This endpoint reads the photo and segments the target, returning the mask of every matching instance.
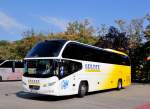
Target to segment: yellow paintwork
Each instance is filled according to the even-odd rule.
[[[114,64],[109,64],[101,63],[100,67],[101,65],[100,69],[96,70],[98,69],[85,69],[84,71],[87,75],[89,74],[91,75],[92,74],[96,76],[92,79],[95,79],[95,81],[98,80],[100,80],[96,82],[100,82],[100,83],[97,88],[96,90],[103,90],[108,89],[117,88],[119,78],[120,79],[122,80],[122,86],[125,87],[129,86],[131,83],[131,66],[120,65]],[[95,85],[92,83],[91,83],[91,84]]]
[[[101,84],[98,88],[100,90],[115,88],[116,88],[118,84],[118,80],[121,79],[122,81],[122,86],[125,87],[130,85],[131,83],[131,68],[130,66],[118,65],[112,65],[112,66],[111,68],[107,67],[110,69],[106,71],[108,72],[103,71],[101,71],[106,73],[103,74],[105,75],[105,77]]]
[[[98,69],[86,69],[85,72],[100,72],[100,70]]]
[[[110,49],[104,49],[104,50],[112,52],[119,54],[121,54],[126,56],[128,55],[124,53],[116,50]]]

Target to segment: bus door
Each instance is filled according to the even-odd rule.
[[[80,70],[82,66],[81,63],[67,60],[62,60],[60,67],[60,79],[61,77],[60,82],[60,93],[66,95],[70,94],[74,94],[77,84],[76,86],[77,77],[77,73],[76,72]]]

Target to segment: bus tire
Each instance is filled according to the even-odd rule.
[[[87,94],[88,90],[88,83],[86,82],[81,82],[79,86],[78,93],[78,97],[82,98],[83,97]]]
[[[122,80],[120,79],[119,78],[117,86],[117,90],[121,90],[122,88]]]
[[[0,75],[0,83],[2,81],[2,77]]]

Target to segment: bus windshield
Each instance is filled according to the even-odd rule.
[[[31,77],[44,78],[53,77],[51,76],[56,76],[60,75],[57,73],[59,73],[58,62],[55,60],[51,60],[45,59],[43,60],[25,60],[24,65],[24,76]]]
[[[57,57],[58,56],[61,49],[65,43],[66,41],[55,40],[53,41],[47,41],[41,42],[35,45],[27,55],[26,57],[28,58],[31,57]]]
[[[27,77],[44,78],[48,78],[53,76],[57,76],[58,78],[62,78],[67,76],[82,69],[82,64],[79,62],[78,62],[67,60],[50,59],[35,59],[31,60],[25,60],[24,63],[24,76]]]

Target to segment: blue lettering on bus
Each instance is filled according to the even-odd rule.
[[[85,64],[85,69],[91,69],[94,70],[92,69],[96,70],[100,70],[100,65],[90,64]]]

